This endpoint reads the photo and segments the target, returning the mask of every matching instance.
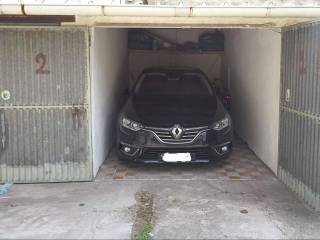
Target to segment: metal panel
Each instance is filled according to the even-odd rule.
[[[278,175],[290,188],[313,207],[320,210],[320,82],[319,78],[320,50],[320,23],[312,23],[310,24],[284,29],[282,40],[282,67],[281,90],[280,134],[279,151],[279,166]]]
[[[288,29],[283,31],[282,43],[283,47],[282,58],[283,56],[282,65],[282,76],[281,103],[283,106],[317,116],[320,116],[320,84],[319,80],[320,74],[320,23],[313,23],[302,26]],[[288,89],[290,92],[290,100],[286,102],[286,93]]]
[[[89,160],[88,129],[88,119],[86,108],[64,108],[60,109],[51,107],[46,109],[0,109],[0,182],[11,180],[18,182],[40,182],[73,181],[92,180],[92,165]]]
[[[1,46],[0,57],[0,92],[7,90],[10,92],[11,97],[7,100],[0,98],[0,106],[35,106],[78,105],[88,102],[87,89],[87,83],[88,37],[88,32],[86,28],[39,28],[35,29],[17,28],[4,28],[0,30],[0,42]]]
[[[0,59],[0,183],[11,180],[24,183],[37,182],[84,181],[92,180],[92,163],[90,146],[88,109],[89,103],[88,89],[89,83],[88,66],[89,58],[88,49],[89,45],[87,28],[2,28],[0,32],[0,42],[1,46]]]

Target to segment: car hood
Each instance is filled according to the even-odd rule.
[[[123,115],[133,120],[141,123],[145,126],[160,127],[171,127],[175,124],[179,124],[184,127],[194,127],[211,125],[216,120],[218,120],[224,117],[226,112],[224,108],[216,96],[161,96],[163,97],[151,96],[146,97],[138,96],[130,97],[123,111]]]

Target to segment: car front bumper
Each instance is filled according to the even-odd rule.
[[[164,153],[190,153],[192,163],[197,162],[208,162],[225,158],[229,155],[232,149],[232,141],[233,135],[232,126],[220,131],[216,131],[211,129],[207,129],[198,134],[191,142],[185,143],[164,143],[154,132],[144,129],[137,131],[132,131],[128,129],[119,128],[117,136],[117,147],[118,153],[121,159],[149,163],[162,163],[164,162],[162,158]]]

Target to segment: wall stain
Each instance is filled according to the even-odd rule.
[[[5,113],[4,110],[0,109],[0,163],[1,161],[1,157],[6,149],[8,144],[7,144],[9,139],[8,128],[8,123],[5,117]]]

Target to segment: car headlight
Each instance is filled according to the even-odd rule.
[[[226,117],[219,121],[215,122],[212,126],[213,129],[218,131],[223,129],[229,126],[230,126],[231,122],[231,121],[228,115]]]
[[[136,122],[126,118],[122,118],[120,123],[122,127],[128,128],[129,129],[135,131],[141,130],[143,128],[142,124]]]

